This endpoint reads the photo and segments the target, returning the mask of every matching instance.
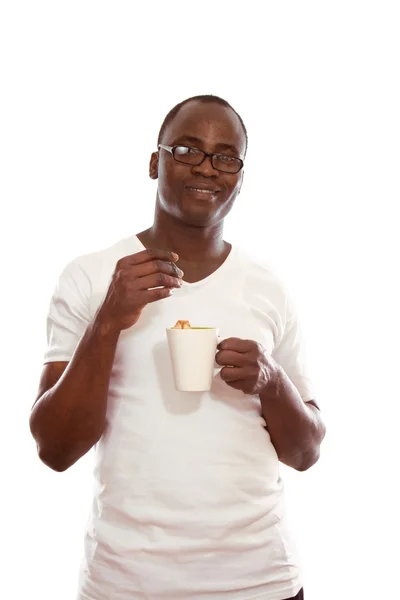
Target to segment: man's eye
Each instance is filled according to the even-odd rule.
[[[195,153],[195,150],[189,147],[182,146],[178,146],[176,149],[177,152],[181,155]]]

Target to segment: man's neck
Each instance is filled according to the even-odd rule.
[[[154,247],[165,250],[176,252],[179,256],[181,261],[187,263],[195,263],[202,262],[217,261],[226,254],[227,246],[223,239],[223,224],[220,223],[213,227],[197,227],[191,226],[175,221],[170,221],[167,223],[162,223],[157,218],[150,228],[138,234],[140,241],[147,247]]]
[[[177,265],[184,273],[184,280],[189,283],[197,282],[209,276],[226,261],[232,246],[222,239],[223,231],[223,222],[211,227],[199,227],[189,226],[178,221],[173,221],[169,218],[157,218],[157,214],[152,227],[136,235],[146,248],[155,248],[176,252],[179,257]]]

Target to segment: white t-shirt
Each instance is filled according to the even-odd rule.
[[[286,523],[283,490],[277,455],[265,425],[258,396],[245,394],[230,387],[217,375],[209,392],[189,393],[175,391],[165,330],[179,319],[189,320],[193,326],[217,326],[222,339],[236,337],[258,341],[280,363],[306,402],[314,397],[306,369],[300,329],[291,303],[283,286],[265,265],[233,247],[224,264],[206,279],[192,284],[186,283],[171,297],[147,306],[136,325],[120,334],[110,380],[106,428],[95,449],[95,494],[85,540],[85,557],[81,569],[78,600],[281,600],[296,595],[302,585],[297,557]],[[104,297],[117,261],[124,256],[142,251],[143,246],[135,235],[105,250],[80,257],[69,264],[62,273],[51,301],[48,320],[48,347],[44,362],[70,360],[85,329]]]

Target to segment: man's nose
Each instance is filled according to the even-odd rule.
[[[219,175],[219,171],[212,166],[212,156],[206,156],[201,164],[196,166],[191,167],[194,174],[202,175],[205,177],[216,177]]]

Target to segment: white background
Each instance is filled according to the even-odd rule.
[[[319,464],[304,474],[284,469],[293,527],[304,563],[306,600],[380,599],[398,597],[399,525],[398,462],[399,296],[398,292],[399,226],[396,216],[399,203],[400,23],[394,1],[264,2],[262,13],[257,2],[189,2],[151,3],[88,1],[21,2],[8,0],[0,8],[1,96],[1,305],[2,324],[1,465],[0,522],[3,552],[0,596],[5,599],[73,600],[92,488],[90,454],[64,474],[54,473],[40,463],[28,426],[29,411],[35,398],[45,347],[45,317],[52,290],[61,268],[77,255],[99,249],[151,225],[156,186],[148,177],[148,163],[163,117],[174,104],[194,94],[213,93],[226,98],[240,112],[248,128],[250,142],[243,190],[226,225],[226,238],[264,257],[284,279],[296,302],[306,336],[308,353],[328,431]]]

